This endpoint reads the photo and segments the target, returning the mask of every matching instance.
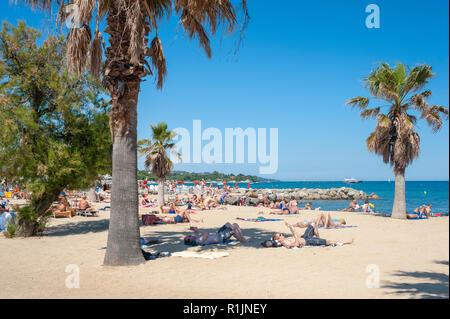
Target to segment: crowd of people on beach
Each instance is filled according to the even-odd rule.
[[[169,199],[168,206],[159,205],[156,198],[152,199],[150,195],[158,191],[155,185],[139,184],[139,208],[156,208],[151,214],[139,213],[144,225],[187,223],[202,223],[204,218],[194,218],[193,215],[198,212],[208,210],[226,210],[227,206],[225,200],[227,196],[236,195],[231,187],[225,183],[221,186],[207,185],[204,180],[191,187],[189,192],[181,192],[178,183],[172,181],[166,183]],[[332,228],[348,226],[344,219],[332,219],[330,215],[326,216],[320,212],[321,208],[312,208],[313,202],[307,202],[301,205],[293,196],[288,200],[271,201],[263,194],[262,202],[256,206],[270,209],[269,214],[283,215],[296,214],[301,210],[312,210],[317,211],[321,214],[314,220],[304,220],[290,225],[285,223],[293,236],[287,237],[278,233],[273,236],[268,247],[300,247],[304,245],[335,245],[332,241],[322,240],[319,235],[318,228]],[[69,211],[71,215],[99,216],[99,209],[94,208],[93,203],[110,203],[110,197],[104,185],[95,187],[95,197],[91,195],[88,201],[87,192],[73,191],[63,192],[59,195],[58,202],[53,204],[50,209],[54,217],[62,216]],[[241,242],[248,242],[237,223],[227,223],[214,234],[204,232],[195,227],[189,227],[195,233],[185,237],[185,244],[194,245],[207,245],[217,243],[227,243],[232,236]],[[31,195],[17,187],[0,187],[0,232],[4,232],[9,221],[16,218],[17,214],[9,203],[9,199],[26,199]],[[367,200],[360,206],[357,200],[352,200],[348,207],[341,210],[343,212],[359,212],[372,214],[374,206]],[[432,204],[428,204],[416,208],[413,213],[407,213],[407,219],[420,219],[440,215],[431,213]],[[247,197],[240,195],[237,206],[245,206],[249,205]],[[299,236],[292,231],[296,228],[306,228],[304,236]],[[104,205],[103,210],[111,208]],[[349,244],[354,241],[341,243]],[[9,195],[7,199],[5,193]]]

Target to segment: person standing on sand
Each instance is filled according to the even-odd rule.
[[[287,237],[280,233],[273,234],[272,240],[279,242],[283,246],[288,248],[308,246],[322,246],[335,245],[346,245],[355,243],[353,237],[351,241],[343,242],[338,242],[324,239],[320,238],[317,222],[308,226],[303,235],[299,238],[292,225],[291,227],[286,221],[285,224],[290,230],[293,236]]]

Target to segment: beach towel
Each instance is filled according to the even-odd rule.
[[[189,258],[196,258],[215,259],[225,257],[230,255],[226,252],[203,252],[187,251],[183,251],[181,252],[176,252],[171,254],[171,256]]]
[[[308,248],[326,247],[334,247],[343,246],[343,244],[341,243],[336,243],[334,244],[329,245],[313,246],[307,246],[307,245],[300,247],[289,247],[291,248],[286,247],[286,248],[291,249]]]
[[[344,225],[346,226],[341,226],[331,227],[325,228],[328,229],[336,229],[351,228],[356,227],[358,226],[350,225]],[[324,228],[323,226],[319,226],[319,228]]]
[[[271,212],[270,214],[277,215],[300,215],[304,213],[285,213],[287,214],[281,213],[275,213]]]
[[[244,221],[260,222],[271,221],[283,221],[283,219],[270,219],[263,217],[259,217],[255,218],[236,218],[236,219]]]

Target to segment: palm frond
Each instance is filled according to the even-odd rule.
[[[10,2],[16,2],[14,3],[23,2],[34,9],[45,10],[51,10],[53,4],[55,3],[60,4],[58,3],[62,1],[60,0],[10,0]]]
[[[346,105],[350,105],[353,107],[359,106],[361,108],[366,108],[368,105],[370,101],[369,98],[365,98],[365,97],[358,96],[358,97],[350,99],[346,104]]]
[[[102,44],[101,46],[102,38],[101,33],[97,30],[95,34],[94,38],[92,42],[90,55],[91,59],[90,64],[90,72],[95,78],[99,78],[101,69],[102,61]]]
[[[376,118],[378,115],[380,111],[380,107],[376,107],[378,108],[368,109],[366,109],[361,112],[360,115],[361,117],[365,119],[370,118]]]
[[[421,118],[426,120],[428,124],[432,128],[433,132],[435,132],[439,131],[443,124],[442,118],[441,117],[441,113],[445,115],[446,116],[446,120],[448,120],[448,109],[442,106],[431,106],[423,111],[421,115]]]
[[[164,81],[167,75],[167,69],[166,62],[161,41],[157,35],[151,42],[149,54],[152,64],[154,68],[157,72],[157,88],[160,89],[162,88]]]
[[[436,75],[432,72],[432,67],[427,65],[421,65],[417,66],[410,70],[408,76],[405,80],[405,84],[403,90],[406,94],[410,92],[415,92],[423,88],[427,84],[429,79]]]
[[[199,45],[205,52],[209,59],[211,56],[211,52],[210,41],[205,29],[201,23],[194,14],[187,9],[183,9],[180,19],[180,24],[184,27],[184,32],[188,37],[190,39],[198,39]]]
[[[72,28],[69,32],[68,36],[67,51],[67,62],[69,70],[73,71],[78,75],[84,72],[86,67],[89,60],[90,46],[91,38],[91,34],[90,29],[88,25],[84,25],[80,28]]]

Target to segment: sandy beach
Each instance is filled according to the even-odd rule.
[[[0,273],[0,298],[183,298],[377,298],[449,298],[449,217],[405,221],[353,213],[331,212],[333,218],[345,217],[347,223],[358,227],[343,229],[320,229],[320,237],[332,240],[349,240],[355,237],[355,244],[346,246],[291,249],[283,248],[262,248],[259,244],[277,231],[288,233],[283,221],[255,222],[236,220],[237,217],[248,218],[263,216],[270,218],[280,218],[292,223],[317,216],[318,211],[304,211],[299,215],[283,216],[269,215],[269,209],[229,206],[227,210],[214,210],[200,212],[194,216],[204,218],[204,222],[194,226],[214,232],[227,221],[239,223],[245,234],[253,239],[249,244],[217,245],[201,247],[190,247],[183,245],[182,238],[189,233],[189,224],[141,226],[141,236],[159,237],[160,243],[150,246],[148,252],[167,251],[172,253],[184,251],[212,252],[227,252],[228,256],[216,259],[186,258],[172,256],[149,261],[139,266],[114,268],[102,266],[108,232],[109,212],[101,212],[99,217],[52,218],[43,237],[6,239],[0,236],[0,258],[2,268],[7,270]],[[68,265],[75,265],[79,268],[80,288],[66,288],[66,280],[74,271]],[[376,289],[376,274],[379,273],[379,287]]]

